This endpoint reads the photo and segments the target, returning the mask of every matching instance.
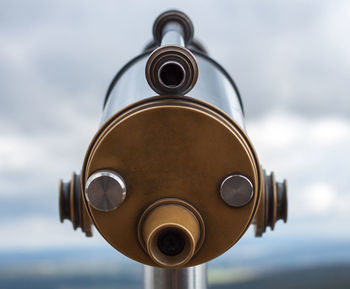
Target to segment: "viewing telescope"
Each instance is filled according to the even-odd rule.
[[[108,88],[104,103],[100,128],[93,138],[87,151],[80,175],[73,173],[71,181],[60,183],[59,194],[60,220],[71,220],[74,229],[79,228],[88,236],[92,236],[92,224],[110,245],[126,256],[145,265],[145,288],[206,288],[205,263],[225,253],[244,235],[250,225],[254,223],[256,236],[262,236],[268,226],[273,230],[277,220],[287,221],[287,181],[277,183],[273,173],[268,173],[262,168],[252,143],[246,133],[243,104],[235,83],[222,66],[209,57],[204,47],[193,38],[194,32],[192,21],[182,12],[172,10],[162,13],[155,21],[153,27],[153,39],[143,52],[128,62],[116,75]]]

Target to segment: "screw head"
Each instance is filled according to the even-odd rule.
[[[221,184],[220,189],[220,195],[224,202],[228,205],[232,207],[240,207],[244,206],[249,203],[252,198],[254,193],[254,189],[252,184],[250,180],[246,177],[242,175],[236,174],[235,175],[231,175],[225,178]]]
[[[86,183],[85,188],[85,196],[88,202],[91,206],[97,210],[105,212],[109,212],[114,210],[120,206],[126,197],[126,186],[124,181],[122,177],[117,173],[113,171],[109,170],[102,170],[94,173],[89,177]]]

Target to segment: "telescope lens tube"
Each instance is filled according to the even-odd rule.
[[[158,77],[160,82],[163,86],[168,88],[171,89],[180,87],[184,82],[186,77],[186,73],[184,67],[179,63],[175,61],[168,61],[161,65],[161,66],[158,71]]]
[[[153,27],[153,33],[154,41],[159,45],[177,44],[172,38],[168,39],[166,35],[168,31],[176,32],[181,38],[184,43],[179,45],[183,46],[188,44],[193,41],[194,29],[193,24],[191,20],[187,15],[182,12],[175,10],[169,10],[159,15],[154,22]]]
[[[156,207],[148,213],[142,225],[142,240],[149,255],[158,265],[166,267],[176,267],[184,265],[192,258],[196,250],[201,233],[199,222],[193,213],[183,206],[176,204],[167,204]]]
[[[157,93],[161,95],[184,95],[194,88],[198,78],[198,64],[193,54],[185,48],[178,46],[162,46],[154,51],[150,56],[146,64],[145,75],[150,87]]]

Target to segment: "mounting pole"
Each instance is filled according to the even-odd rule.
[[[144,265],[144,289],[207,289],[207,264],[202,264],[197,266],[185,268],[172,269],[153,267]]]

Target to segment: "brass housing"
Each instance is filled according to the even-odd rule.
[[[92,141],[87,152],[82,170],[81,181],[82,191],[90,174],[102,169],[111,169],[121,174],[126,183],[128,193],[123,205],[111,212],[99,212],[89,205],[84,197],[85,205],[95,226],[104,238],[116,249],[127,256],[137,261],[151,266],[176,267],[192,266],[204,263],[224,253],[240,239],[251,223],[257,211],[263,184],[262,174],[257,156],[249,139],[241,128],[227,115],[212,105],[187,97],[168,97],[164,96],[146,99],[129,106],[114,115],[99,130]],[[178,263],[161,260],[152,248],[152,233],[155,229],[155,217],[151,218],[144,227],[144,231],[140,244],[138,228],[141,217],[150,205],[165,198],[174,198],[183,200],[196,210],[204,221],[205,231],[205,239],[197,241],[196,251],[192,252],[199,234],[194,225],[187,225],[192,239],[188,257]],[[222,179],[233,173],[238,173],[248,177],[254,187],[254,196],[246,206],[239,208],[230,207],[220,198],[219,189]],[[164,215],[163,224],[176,219],[176,226],[184,226],[173,211],[169,217]],[[141,243],[146,238],[146,246]]]

